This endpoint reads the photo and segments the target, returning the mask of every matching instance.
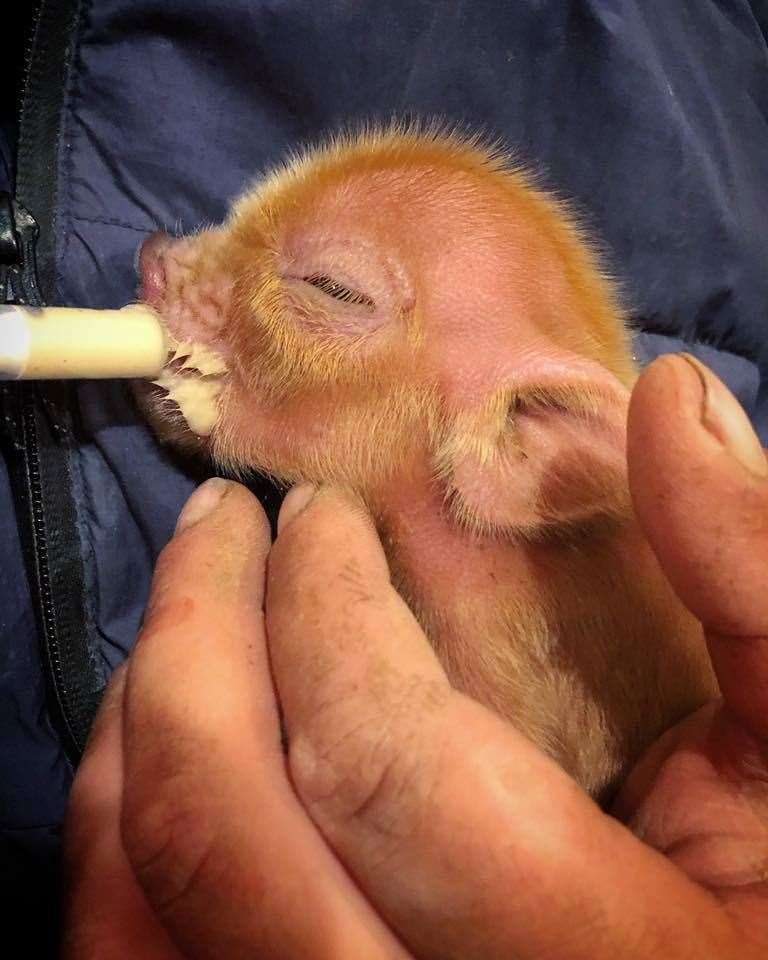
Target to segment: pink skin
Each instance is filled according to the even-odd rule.
[[[140,247],[139,270],[141,278],[140,299],[161,313],[165,325],[176,339],[214,346],[225,356],[226,344],[221,335],[229,304],[229,288],[217,278],[208,282],[195,282],[193,271],[197,256],[194,241],[176,239],[161,231],[150,235]],[[168,295],[169,290],[175,294],[172,300]]]

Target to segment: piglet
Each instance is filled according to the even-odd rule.
[[[617,293],[568,208],[536,188],[524,172],[478,142],[438,132],[397,128],[340,138],[283,166],[245,192],[224,224],[184,239],[153,235],[141,251],[142,299],[156,310],[179,347],[148,402],[150,417],[161,437],[211,457],[219,469],[238,476],[256,471],[286,483],[347,484],[364,499],[378,526],[395,585],[418,618],[454,685],[504,716],[558,762],[592,795],[605,802],[646,745],[716,692],[698,625],[676,600],[633,516],[626,477],[625,434],[628,395],[637,374]]]

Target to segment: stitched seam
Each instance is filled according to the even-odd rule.
[[[85,597],[84,610],[87,637],[98,637],[101,633],[92,597],[99,597],[99,573],[92,530],[92,522],[94,515],[94,497],[83,463],[80,443],[68,439],[67,447],[69,458],[73,500],[76,507],[76,520],[75,525],[80,542],[83,563],[84,593]],[[104,684],[108,682],[109,676],[101,656],[101,645],[95,639],[93,648],[88,648],[89,657]]]
[[[100,224],[118,227],[141,233],[147,233],[152,231],[156,227],[152,226],[138,227],[128,223],[115,219],[95,217],[88,217],[76,215],[72,215],[71,220],[73,222]]]
[[[66,228],[63,233],[61,256],[56,260],[57,274],[59,265],[64,263],[68,254],[73,231],[72,226],[74,219],[72,211],[74,205],[73,186],[74,154],[74,144],[78,136],[75,126],[72,121],[78,102],[81,98],[82,52],[83,35],[88,31],[92,8],[92,0],[83,0],[79,15],[79,27],[77,35],[77,48],[73,53],[73,64],[68,76],[69,82],[64,101],[62,114],[63,118],[60,130],[59,151],[65,150],[65,157],[60,163],[60,175],[62,179],[62,192],[67,196],[66,219]]]

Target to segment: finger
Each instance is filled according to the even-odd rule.
[[[422,631],[390,584],[384,555],[371,522],[358,502],[337,491],[323,489],[288,523],[284,522],[268,563],[267,620],[273,672],[285,714],[292,781],[308,812],[371,900],[418,957],[568,957],[574,960],[688,955],[702,934],[724,949],[730,933],[714,902],[597,808],[558,767],[494,714],[452,690]]]
[[[768,463],[741,407],[715,375],[692,358],[683,355],[659,358],[643,373],[633,393],[629,411],[628,454],[630,484],[637,515],[667,575],[682,601],[703,622],[715,671],[727,705],[755,736],[768,737]]]
[[[130,860],[151,904],[187,957],[202,957],[339,958],[404,956],[392,935],[379,921],[322,840],[297,801],[286,776],[278,718],[266,654],[262,609],[265,559],[270,546],[269,526],[255,499],[242,486],[221,482],[198,492],[182,514],[181,529],[158,563],[145,625],[131,661],[126,692],[123,838]]]
[[[67,903],[62,955],[67,960],[119,960],[125,957],[141,957],[147,960],[180,960],[180,955],[151,911],[133,874],[122,847],[120,836],[120,810],[123,781],[121,720],[125,682],[125,668],[119,668],[114,674],[95,721],[70,797],[64,833]]]

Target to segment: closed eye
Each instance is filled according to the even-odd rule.
[[[334,299],[351,305],[362,306],[369,310],[374,310],[376,305],[374,300],[360,292],[345,286],[327,275],[323,274],[313,274],[302,279]]]

